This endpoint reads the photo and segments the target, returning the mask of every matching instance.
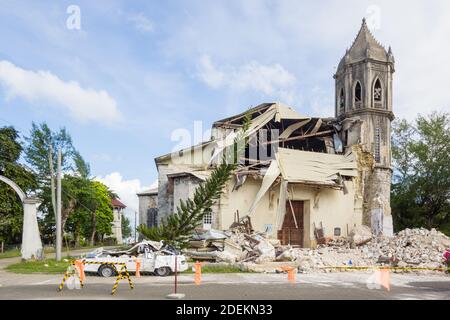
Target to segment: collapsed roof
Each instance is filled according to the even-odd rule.
[[[335,186],[336,182],[340,176],[349,177],[357,177],[357,166],[352,152],[346,155],[337,155],[322,153],[307,152],[289,149],[279,148],[277,155],[277,161],[281,174],[286,181],[293,183],[302,183],[307,184],[311,183]]]
[[[317,189],[324,188],[340,189],[347,194],[345,180],[349,180],[358,175],[355,157],[349,149],[345,154],[344,145],[341,139],[347,139],[342,131],[343,123],[334,118],[307,117],[302,115],[289,106],[279,103],[265,103],[240,114],[217,121],[213,125],[211,140],[202,143],[182,150],[165,155],[156,159],[157,163],[167,163],[167,159],[171,159],[171,173],[167,174],[168,179],[183,176],[193,176],[203,181],[209,176],[212,167],[217,164],[228,147],[232,146],[240,133],[247,115],[251,118],[250,128],[244,133],[249,140],[245,150],[245,154],[241,156],[238,168],[235,172],[235,183],[233,191],[241,187],[249,176],[262,179],[262,184],[247,214],[250,216],[268,190],[278,184],[280,185],[280,204],[286,200],[288,184],[301,184],[311,186]],[[204,162],[200,166],[191,162],[185,163],[176,163],[175,158],[181,155],[192,154],[200,151]],[[276,219],[282,221],[284,214],[284,206],[279,206]],[[343,121],[350,121],[350,126],[357,122],[354,118]]]
[[[354,156],[350,153],[345,155],[341,135],[342,125],[334,118],[305,117],[289,106],[279,103],[264,103],[243,113],[217,121],[212,125],[216,132],[209,141],[157,158],[156,163],[187,153],[199,150],[206,150],[203,169],[182,165],[177,168],[178,164],[173,166],[172,177],[184,175],[192,175],[204,181],[209,175],[209,171],[204,169],[218,163],[220,156],[226,148],[232,146],[236,138],[242,130],[243,123],[247,114],[252,118],[250,128],[245,132],[250,141],[246,148],[245,155],[241,158],[239,169],[235,172],[236,178],[236,183],[234,190],[238,189],[245,181],[248,175],[266,177],[270,167],[276,163],[278,170],[276,178],[281,177],[290,183],[297,183],[313,185],[321,187],[343,188],[343,179],[357,176]]]

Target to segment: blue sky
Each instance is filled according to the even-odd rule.
[[[302,114],[333,116],[334,84],[332,76],[339,61],[352,42],[360,26],[362,17],[366,16],[376,38],[386,47],[391,45],[396,61],[396,71],[394,87],[394,111],[397,116],[411,119],[419,113],[450,109],[450,64],[447,59],[450,48],[450,3],[446,1],[308,1],[223,0],[143,1],[14,1],[0,0],[0,125],[14,125],[24,134],[28,133],[32,121],[46,122],[53,128],[66,127],[72,136],[76,146],[91,165],[92,173],[111,186],[132,209],[136,207],[135,192],[153,184],[157,177],[153,158],[171,151],[178,142],[170,140],[172,133],[180,127],[193,132],[195,120],[203,120],[203,129],[207,130],[213,121],[239,112],[263,102],[280,101],[291,105]],[[69,30],[65,24],[70,15],[66,11],[70,5],[77,5],[81,11],[81,30]]]

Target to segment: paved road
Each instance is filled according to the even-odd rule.
[[[442,274],[430,275],[391,274],[391,290],[368,288],[367,279],[371,276],[371,272],[343,272],[341,273],[311,274],[298,274],[295,283],[288,283],[286,274],[203,274],[201,285],[195,285],[193,275],[183,275],[179,277],[179,292],[186,293],[186,299],[217,299],[221,300],[234,299],[382,299],[450,299],[450,277]],[[115,278],[87,277],[85,288],[80,290],[69,290],[65,289],[61,292],[55,291],[63,275],[18,275],[2,271],[0,275],[0,299],[162,299],[173,290],[173,277],[162,278],[153,276],[133,277],[136,289],[130,290],[126,281],[122,281],[115,295],[111,297],[110,292]]]

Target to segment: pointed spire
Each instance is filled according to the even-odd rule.
[[[395,63],[395,59],[393,54],[391,46],[389,46],[388,53],[388,61]]]
[[[366,18],[363,17],[361,27],[349,50],[347,50],[346,54],[343,60],[346,63],[350,63],[360,61],[367,58],[371,58],[376,60],[385,61],[388,54],[386,50],[375,38],[368,27]]]

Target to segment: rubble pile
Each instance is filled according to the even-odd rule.
[[[382,238],[377,241],[371,241],[364,250],[366,255],[372,258],[377,259],[376,263],[385,263],[390,260],[391,263],[400,267],[413,266],[435,268],[443,266],[443,254],[450,246],[450,238],[435,229],[428,230],[423,228],[418,229],[406,229],[401,231],[392,238]]]
[[[279,241],[268,239],[264,233],[246,233],[236,229],[235,230],[224,232],[225,236],[220,245],[217,238],[213,239],[206,237],[205,241],[210,243],[204,246],[204,248],[198,248],[197,241],[193,244],[197,246],[196,250],[186,250],[185,254],[195,259],[213,260],[219,262],[226,262],[230,263],[241,262],[248,262],[261,263],[274,261],[276,256],[275,251],[275,245],[279,245]]]
[[[222,247],[217,245],[209,248],[207,252],[191,251],[187,250],[186,254],[194,258],[207,259],[219,262],[238,263],[250,270],[260,270],[264,264],[270,269],[279,264],[295,264],[301,272],[321,271],[326,272],[333,270],[327,267],[354,266],[369,266],[384,265],[398,267],[413,267],[436,268],[443,267],[443,254],[450,246],[450,238],[435,229],[406,229],[398,233],[393,237],[377,237],[373,238],[369,228],[364,226],[356,228],[350,233],[349,237],[335,237],[323,245],[319,245],[316,249],[302,248],[294,248],[290,246],[281,246],[278,240],[269,239],[264,233],[248,233],[237,230],[224,232]]]
[[[365,266],[386,265],[396,267],[402,267],[439,268],[444,267],[443,260],[443,254],[446,249],[450,247],[450,238],[446,236],[442,233],[434,229],[429,230],[421,228],[419,229],[406,229],[398,233],[393,237],[382,237],[374,238],[362,245],[355,245],[354,239],[350,238],[346,240],[342,238],[337,241],[328,243],[326,246],[320,246],[316,249],[290,249],[292,252],[288,255],[292,255],[299,265],[299,269],[306,272],[321,269],[325,267],[338,266]]]

